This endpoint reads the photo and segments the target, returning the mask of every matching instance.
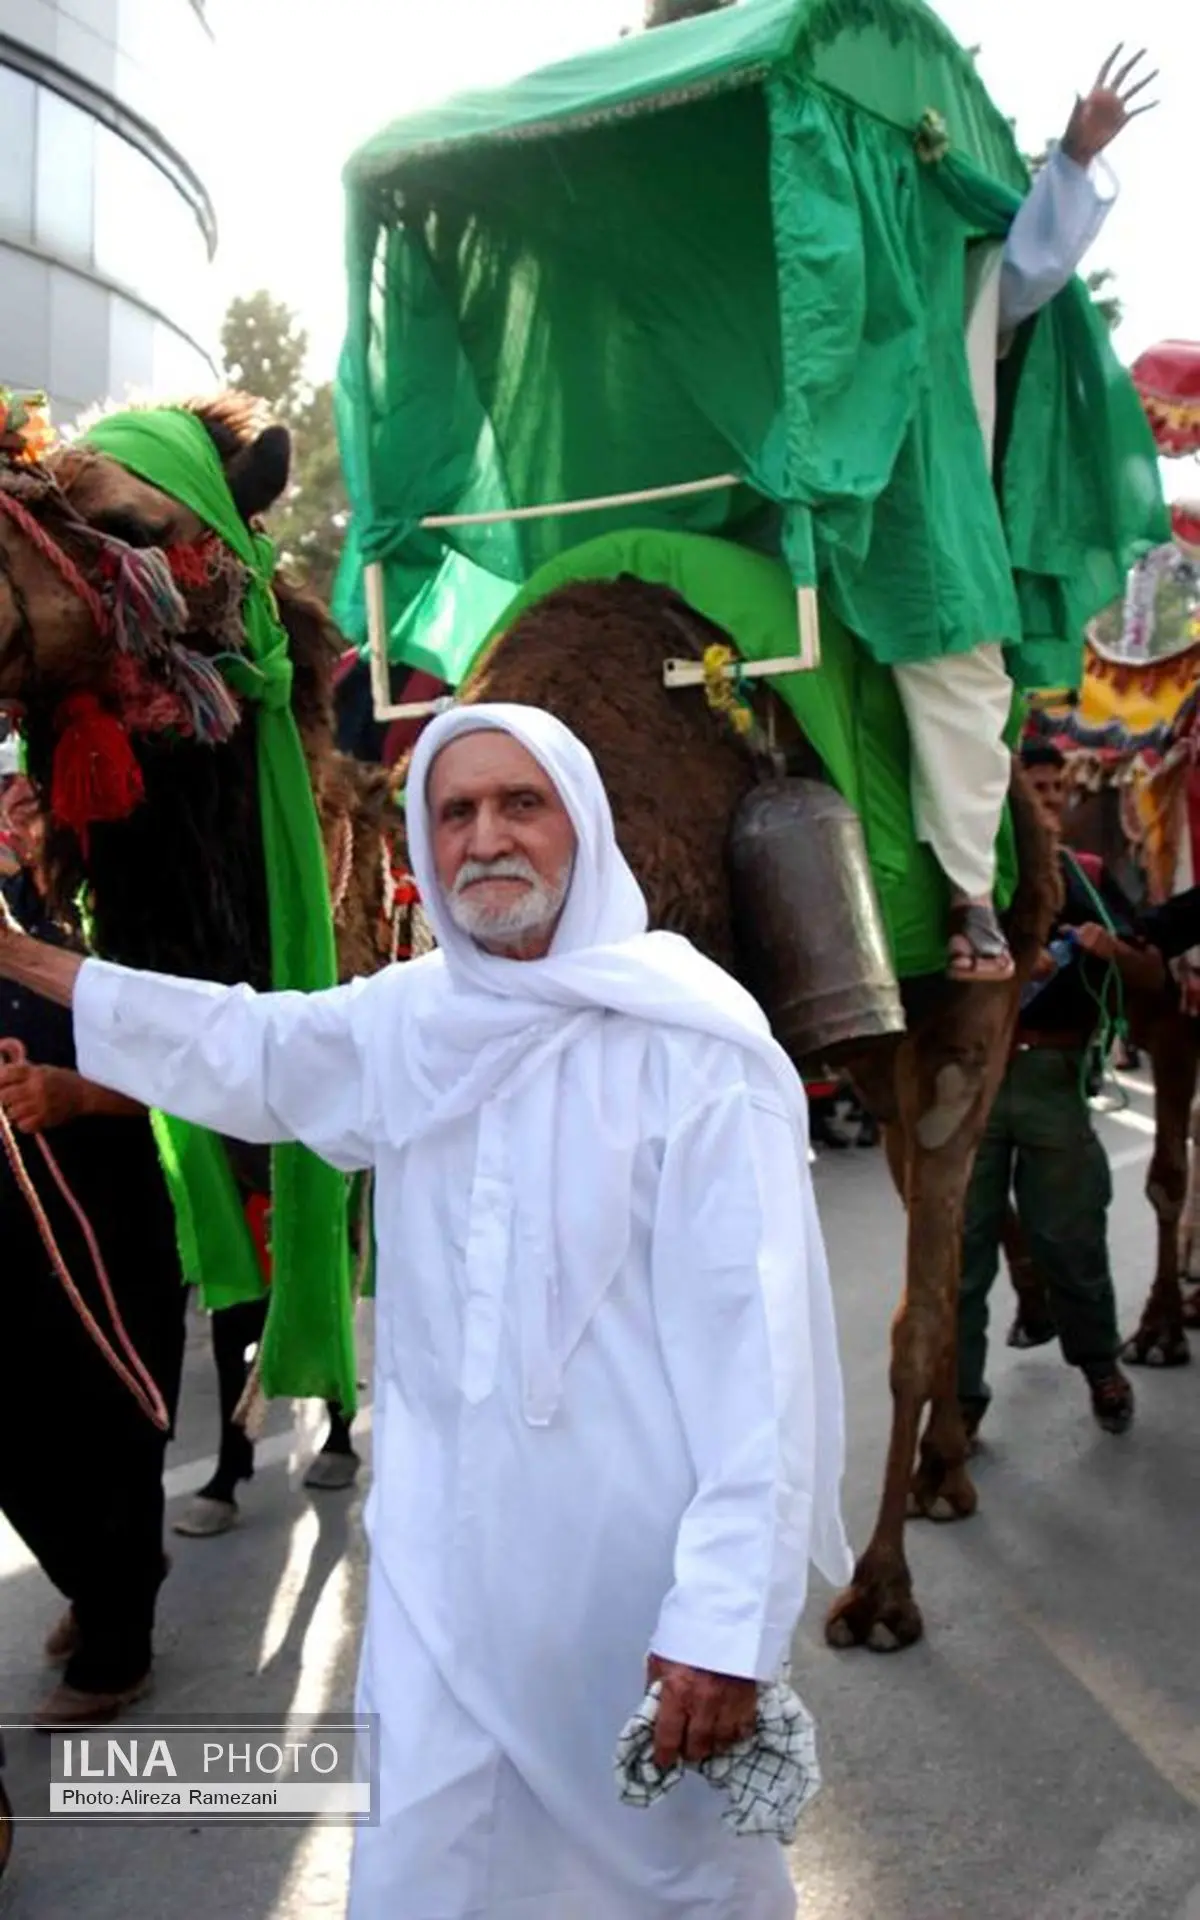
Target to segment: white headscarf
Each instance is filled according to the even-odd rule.
[[[559,1402],[564,1367],[625,1258],[630,1234],[633,1163],[642,1131],[638,1092],[644,1051],[656,1027],[668,1026],[713,1036],[754,1056],[768,1066],[795,1127],[798,1178],[808,1157],[807,1105],[801,1080],[750,994],[676,934],[648,931],[646,901],[616,841],[610,806],[591,753],[565,726],[540,708],[482,703],[450,710],[428,725],[417,745],[407,783],[408,842],[412,868],[439,950],[409,965],[402,1008],[407,1112],[397,1117],[402,1144],[502,1100],[520,1147],[514,1174],[522,1254],[519,1263],[525,1415],[534,1425],[549,1422]],[[567,809],[577,842],[570,887],[549,954],[541,960],[513,960],[489,954],[453,922],[436,875],[427,789],[434,759],[456,736],[484,730],[503,731],[523,745],[549,776]],[[814,1501],[813,1558],[836,1581],[846,1571],[838,1501],[843,1449],[840,1372],[824,1261],[813,1263],[809,1291],[819,1434],[824,1440]]]

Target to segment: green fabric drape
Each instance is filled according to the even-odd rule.
[[[796,583],[810,584],[877,661],[891,665],[1003,642],[1020,685],[1062,679],[1088,619],[1116,595],[1130,560],[1165,534],[1156,463],[1135,395],[1080,284],[1072,286],[1031,324],[1005,370],[1014,410],[996,490],[979,431],[965,351],[968,247],[979,237],[1003,235],[1020,200],[1010,175],[992,181],[953,149],[938,163],[917,156],[913,123],[898,127],[819,83],[785,56],[753,84],[701,95],[669,113],[583,118],[479,149],[468,139],[401,158],[402,211],[381,221],[382,198],[350,195],[350,324],[340,377],[339,419],[356,519],[355,548],[339,584],[339,611],[362,631],[358,561],[382,563],[396,656],[456,682],[491,609],[473,588],[481,578],[517,587],[562,551],[624,526],[719,534],[783,555]],[[429,533],[420,518],[612,494],[730,472],[746,484],[670,501]]]
[[[863,116],[785,72],[767,85],[772,132],[771,182],[785,378],[782,409],[789,453],[784,495],[812,510],[815,574],[825,600],[876,660],[888,665],[969,649],[985,641],[1018,638],[1020,616],[1002,526],[972,397],[964,343],[966,228],[914,152],[911,136]],[[797,572],[785,529],[785,552]]]
[[[236,508],[212,440],[199,418],[182,409],[118,413],[101,421],[85,435],[86,443],[189,507],[242,560],[250,576],[243,612],[246,653],[220,662],[231,687],[257,704],[257,757],[274,988],[314,991],[336,984],[337,968],[324,850],[300,737],[290,705],[292,671],[287,638],[272,593],[275,552],[269,538],[246,527]],[[336,1398],[349,1414],[355,1406],[356,1375],[350,1302],[346,1186],[343,1176],[298,1145],[285,1145],[272,1152],[272,1300],[262,1350],[262,1381],[267,1394]],[[250,1238],[222,1147],[213,1137],[171,1121],[176,1176],[192,1193],[187,1230],[209,1299],[249,1285]]]
[[[999,369],[996,487],[1020,608],[1020,642],[1007,651],[1009,670],[1024,689],[1078,685],[1086,624],[1124,592],[1128,571],[1141,555],[1170,538],[1169,512],[1163,499],[1154,439],[1136,390],[1117,357],[1107,325],[1082,281],[1076,279],[1024,327]],[[985,176],[964,157],[950,153],[930,174],[933,185],[973,233],[1003,237],[1021,203],[1018,194]]]
[[[181,1267],[186,1284],[197,1286],[206,1309],[213,1312],[260,1296],[267,1290],[228,1156],[218,1138],[175,1117],[155,1113],[151,1116],[159,1156],[173,1205]]]

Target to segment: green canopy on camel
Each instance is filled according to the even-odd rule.
[[[821,750],[832,777],[862,811],[900,974],[944,964],[945,883],[916,845],[907,805],[876,806],[869,762],[884,759],[888,795],[906,794],[907,740],[885,668],[1001,641],[1018,688],[1074,683],[1087,621],[1121,592],[1129,564],[1167,534],[1153,444],[1140,404],[1084,287],[1076,281],[1024,328],[1000,368],[996,471],[989,473],[963,342],[974,243],[1002,239],[1028,185],[1027,169],[968,57],[922,0],[742,0],[742,4],[643,35],[395,124],[361,149],[347,165],[349,325],[338,381],[338,426],[354,520],[334,610],[356,641],[366,642],[364,569],[378,568],[392,658],[457,683],[513,598],[604,536],[700,535],[764,556],[764,604],[730,631],[744,653],[767,625],[783,638],[781,586],[793,603],[786,654],[795,654],[795,589],[817,589],[825,661],[802,699],[797,675],[773,682],[802,722],[819,705],[829,721]],[[514,518],[515,511],[615,497],[616,505]],[[666,499],[622,498],[714,479],[722,484]],[[1014,879],[1007,833],[1000,849],[1000,904]],[[843,700],[851,668],[870,699]],[[422,522],[492,515],[463,526]]]

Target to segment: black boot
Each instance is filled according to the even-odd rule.
[[[1093,1412],[1098,1423],[1104,1431],[1116,1435],[1125,1433],[1133,1423],[1135,1409],[1135,1399],[1131,1383],[1115,1363],[1101,1364],[1084,1368],[1090,1389]]]

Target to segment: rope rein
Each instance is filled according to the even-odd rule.
[[[355,840],[354,825],[350,812],[346,811],[338,815],[336,821],[336,837],[331,866],[330,887],[332,916],[336,924],[341,919],[353,872],[353,861]]]
[[[89,1252],[115,1335],[125,1357],[118,1353],[91,1311],[74,1282],[25,1161],[7,1112],[0,1104],[0,1136],[17,1185],[30,1208],[57,1277],[91,1340],[155,1427],[166,1434],[172,1425],[164,1399],[146,1364],[141,1359],[124,1324],[99,1245],[86,1213],[74,1194],[42,1133],[33,1136],[56,1186],[77,1221]],[[14,1064],[22,1064],[26,1057],[20,1041],[0,1040],[0,1056]]]
[[[93,1227],[62,1172],[54,1154],[40,1132],[33,1136],[57,1187],[79,1225],[91,1258],[115,1335],[126,1359],[115,1350],[76,1286],[27,1167],[10,1118],[0,1102],[0,1138],[18,1188],[30,1209],[54,1271],[91,1340],[149,1419],[164,1434],[170,1431],[171,1419],[160,1390],[125,1328]],[[28,1058],[20,1040],[0,1038],[0,1059],[12,1064],[25,1064]],[[7,902],[0,893],[0,923],[16,933],[24,932]]]
[[[1115,1041],[1126,1037],[1128,1029],[1124,983],[1115,961],[1109,960],[1105,966],[1104,983],[1099,993],[1092,988],[1083,969],[1080,976],[1098,1011],[1097,1032],[1085,1051],[1081,1073],[1081,1085],[1086,1089],[1094,1061],[1099,1066],[1101,1083],[1104,1077],[1106,1064]],[[1084,869],[1068,848],[1062,848],[1063,853],[1072,872],[1083,888],[1100,924],[1114,939],[1118,938],[1116,924],[1104,900]],[[1122,1093],[1121,1103],[1126,1106],[1128,1102]],[[1109,1001],[1115,997],[1115,1009]]]
[[[101,634],[109,633],[113,623],[109,609],[100,593],[89,582],[76,564],[23,503],[0,488],[0,511],[14,523],[70,589],[84,604]]]

